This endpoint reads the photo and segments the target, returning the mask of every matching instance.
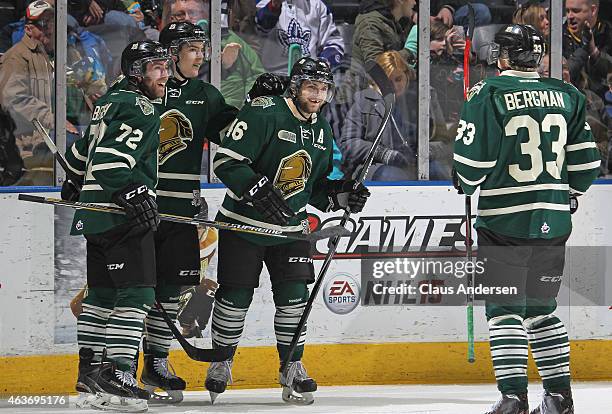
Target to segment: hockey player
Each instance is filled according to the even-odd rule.
[[[478,260],[485,263],[485,273],[475,281],[487,287],[515,287],[517,295],[484,295],[490,335],[490,347],[498,388],[503,395],[487,414],[528,414],[527,387],[527,364],[529,344],[545,389],[542,403],[532,412],[539,414],[574,414],[570,380],[568,334],[562,322],[554,313],[564,265],[565,245],[571,231],[570,198],[585,192],[597,176],[600,162],[596,146],[585,118],[585,97],[570,84],[551,78],[540,78],[536,70],[545,52],[545,40],[533,27],[515,24],[505,27],[494,36],[499,48],[497,63],[502,75],[478,83],[470,91],[463,108],[455,142],[454,154],[455,184],[469,196],[479,186],[478,215],[475,225],[478,236]]]
[[[165,49],[158,42],[142,41],[129,44],[121,55],[121,69],[128,80],[125,89],[111,91],[97,101],[86,136],[75,142],[65,155],[73,173],[83,177],[82,190],[78,200],[83,202],[112,203],[124,208],[126,215],[77,210],[72,224],[71,235],[83,234],[87,240],[87,293],[83,301],[83,312],[78,316],[79,370],[77,390],[98,394],[89,401],[93,407],[108,410],[139,411],[146,410],[149,393],[139,387],[130,369],[139,346],[144,320],[154,301],[156,281],[154,231],[158,229],[159,219],[154,191],[157,181],[157,160],[160,120],[150,99],[162,98],[171,70],[171,61]],[[68,185],[62,193],[67,197]],[[100,360],[103,364],[92,364]]]
[[[227,104],[219,91],[209,83],[197,79],[199,69],[209,57],[210,43],[206,33],[198,26],[188,22],[169,23],[160,33],[159,41],[169,51],[175,64],[175,76],[168,81],[164,97],[153,102],[161,117],[159,157],[159,180],[157,188],[159,212],[193,218],[200,210],[200,176],[203,147],[205,138],[220,144],[220,132],[234,120],[238,112],[236,108]],[[162,221],[155,235],[157,274],[156,300],[162,304],[172,320],[176,319],[182,286],[200,285],[200,244],[197,226]],[[141,381],[149,391],[160,387],[168,393],[168,398],[153,393],[154,398],[167,402],[176,403],[182,400],[182,391],[185,387],[185,381],[168,370],[168,353],[173,336],[157,308],[153,306],[145,320],[146,329],[143,343],[144,363]]]
[[[326,178],[332,168],[332,133],[328,122],[319,115],[320,108],[334,96],[334,84],[329,65],[325,61],[302,57],[292,68],[288,96],[261,96],[244,106],[226,134],[215,157],[213,167],[216,174],[228,188],[225,198],[217,216],[218,220],[255,225],[279,230],[300,232],[307,229],[306,204],[311,205],[323,211],[334,211],[348,207],[353,212],[361,211],[369,195],[368,189],[354,181],[331,181]],[[211,327],[213,346],[236,348],[243,330],[246,315],[264,263],[270,275],[276,312],[274,321],[279,357],[283,361],[308,298],[308,284],[315,280],[310,243],[299,241],[286,242],[271,238],[220,231],[219,239],[218,288],[216,292]],[[316,380],[309,378],[301,361],[305,332],[292,358],[287,377],[280,375],[284,401],[299,403],[313,403],[312,393],[317,387]],[[205,383],[213,402],[231,380],[232,359],[210,365]]]

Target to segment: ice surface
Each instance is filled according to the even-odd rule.
[[[315,394],[316,399],[314,404],[308,407],[291,406],[281,401],[281,388],[273,389],[229,390],[218,398],[216,404],[212,407],[207,391],[191,391],[185,393],[185,400],[177,406],[159,406],[149,405],[149,413],[291,413],[360,413],[479,414],[483,414],[497,398],[498,394],[493,383],[485,385],[460,385],[428,386],[412,385],[320,387]],[[612,382],[593,382],[573,384],[576,414],[612,414]],[[74,405],[75,397],[71,397],[70,408],[53,409],[49,407],[31,408],[7,406],[5,399],[0,406],[0,413],[95,413],[100,414],[102,411],[77,409]],[[533,383],[531,387],[529,398],[532,408],[538,404],[541,394],[541,384]]]

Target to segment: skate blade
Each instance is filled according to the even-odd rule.
[[[284,386],[282,393],[282,398],[285,402],[296,405],[310,405],[314,403],[314,398],[311,392],[298,393],[289,387]]]
[[[151,395],[150,399],[147,401],[151,404],[179,404],[184,398],[182,390],[164,390],[160,388],[161,392],[156,392],[157,388],[151,385],[145,385],[144,389],[148,391]]]
[[[211,405],[215,405],[214,404],[217,398],[220,394],[215,392],[209,391],[209,393],[211,401]]]
[[[91,407],[91,402],[95,400],[96,400],[97,396],[95,394],[83,392],[80,392],[78,396],[75,404],[77,408],[83,409],[87,409]]]
[[[97,409],[105,411],[127,412],[130,413],[146,412],[148,409],[148,405],[146,400],[122,397],[104,393],[98,393],[92,401],[90,401],[90,406]]]

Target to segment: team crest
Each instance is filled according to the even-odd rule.
[[[544,234],[548,234],[550,231],[550,227],[545,221],[541,227],[541,232]]]
[[[478,95],[481,90],[484,86],[485,85],[485,81],[483,80],[474,85],[468,92],[467,95],[467,100],[470,101],[474,96]]]
[[[193,140],[193,128],[191,122],[186,116],[176,109],[172,109],[165,112],[161,117],[159,155],[159,163],[160,165],[179,152],[187,148],[187,142]]]
[[[251,106],[254,107],[261,107],[265,109],[265,108],[270,107],[275,105],[274,101],[273,103],[273,98],[268,96],[262,96],[256,98],[251,101]]]
[[[150,115],[154,113],[154,108],[152,104],[148,99],[140,97],[136,97],[136,103],[140,108],[145,116],[146,116]]]
[[[304,150],[300,150],[282,159],[279,165],[274,181],[274,186],[279,189],[284,199],[286,199],[304,190],[306,183],[310,176],[312,171],[312,161],[310,155]]]

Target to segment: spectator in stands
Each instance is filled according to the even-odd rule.
[[[584,68],[589,79],[590,86],[602,99],[606,90],[606,77],[612,70],[612,27],[609,22],[602,21],[598,18],[599,8],[599,0],[566,0],[566,10],[567,20],[564,25],[563,36],[563,56],[568,59],[571,79],[573,84],[577,86],[581,79],[581,72]]]
[[[54,129],[54,118],[52,110],[53,65],[49,55],[53,55],[54,27],[54,9],[50,4],[42,0],[36,0],[26,8],[25,29],[25,34],[21,40],[7,51],[0,59],[0,104],[4,110],[8,112],[17,126],[17,144],[21,152],[21,156],[25,159],[27,155],[42,155],[34,160],[26,163],[26,167],[51,167],[51,158],[44,155],[49,153],[46,149],[41,137],[37,134],[33,134],[32,120],[38,118],[47,129]],[[76,127],[66,120],[66,128],[69,132],[76,133]],[[51,177],[47,176],[48,181],[37,184],[46,185],[51,185]]]
[[[374,62],[383,52],[390,50],[397,50],[406,63],[413,64],[417,56],[403,48],[411,26],[411,19],[414,12],[416,0],[365,0],[360,5],[360,11],[355,22],[355,31],[353,37],[353,44],[351,66],[351,72],[358,74],[363,73],[364,69],[370,62]]]
[[[448,27],[440,20],[433,20],[430,26],[430,55],[440,57],[445,54],[452,55],[456,50],[462,52],[465,47],[465,39],[463,35],[459,33],[460,27],[456,26]],[[417,56],[418,32],[418,26],[414,25],[411,29],[405,44],[404,48],[409,50],[415,56]],[[410,66],[415,67],[417,63],[416,58]]]
[[[396,105],[387,126],[383,131],[380,145],[375,153],[374,163],[368,172],[368,179],[384,181],[413,180],[417,178],[417,154],[416,119],[410,119],[409,113],[414,113],[414,95],[408,93],[411,79],[415,77],[413,71],[407,64],[398,51],[386,51],[378,57],[377,62],[383,69],[393,84],[396,96]],[[376,85],[370,83],[369,87],[356,93],[353,104],[347,114],[339,143],[343,156],[342,170],[347,177],[355,174],[363,164],[381,123],[384,112],[384,104],[382,95]],[[452,151],[448,145],[434,138],[430,143],[430,178],[435,179],[447,179],[449,171],[444,164],[450,164],[448,160]],[[440,112],[436,97],[435,91],[432,91],[431,107],[432,136],[437,136],[436,128]]]
[[[117,26],[123,26],[137,28],[136,22],[124,12],[114,9],[122,6],[115,4],[115,0],[68,0],[68,11],[79,23],[82,27],[94,26],[103,24]]]
[[[186,21],[202,26],[200,27],[208,26],[210,18],[210,4],[209,0],[166,0],[163,7],[162,22],[162,27],[165,27],[168,23]]]
[[[531,25],[540,31],[547,40],[547,43],[550,32],[550,23],[547,10],[550,4],[543,3],[539,0],[530,0],[520,4],[518,8],[514,11],[512,22],[516,24],[520,24]]]
[[[458,25],[466,28],[468,24],[469,9],[464,0],[434,0],[430,2],[430,21],[441,21],[445,26],[450,27],[454,25]],[[475,26],[489,25],[492,19],[489,8],[484,3],[472,3],[474,14]]]
[[[257,0],[256,26],[259,32],[264,35],[261,54],[266,70],[270,72],[288,74],[288,54],[290,46],[296,43],[299,47],[301,56],[319,57],[328,61],[332,69],[340,63],[344,54],[344,41],[334,22],[331,12],[323,0]]]
[[[244,40],[235,32],[227,27],[228,21],[232,21],[234,11],[233,7],[233,2],[228,1],[228,19],[223,19],[221,25],[221,36],[222,40],[221,45],[223,51],[221,61],[222,67],[221,86],[220,90],[227,103],[239,108],[243,105],[246,96],[258,76],[264,72],[263,66],[257,54],[248,43]]]

